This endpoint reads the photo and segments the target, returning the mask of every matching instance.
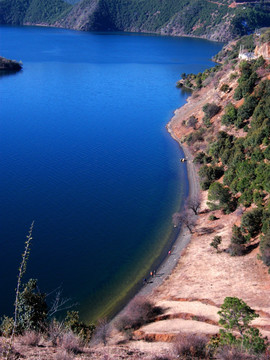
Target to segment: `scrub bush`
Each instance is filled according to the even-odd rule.
[[[41,338],[41,334],[37,332],[33,331],[26,331],[22,337],[21,336],[21,340],[20,338],[22,344],[30,346],[38,346],[40,342]]]
[[[77,354],[81,352],[81,343],[79,337],[75,335],[72,331],[66,332],[63,336],[61,344],[61,347],[65,350],[72,353]]]
[[[190,334],[184,334],[180,333],[177,337],[174,343],[174,347],[176,355],[182,359],[193,359],[197,358],[200,359],[205,359],[207,355],[207,351],[206,346],[208,341],[207,337],[203,336],[204,335]]]
[[[136,329],[147,323],[148,323],[154,320],[156,316],[162,314],[162,308],[154,305],[152,301],[142,296],[137,296],[130,302],[124,314],[121,316],[116,324],[116,326],[119,331],[123,331],[131,329]]]

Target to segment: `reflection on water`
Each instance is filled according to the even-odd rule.
[[[193,91],[189,88],[183,87],[181,87],[180,90],[182,96],[187,96],[187,97],[191,95]]]

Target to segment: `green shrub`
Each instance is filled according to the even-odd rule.
[[[229,189],[218,182],[215,182],[210,185],[208,195],[208,200],[207,204],[211,210],[221,209],[226,213],[230,213],[228,212],[234,211],[235,207],[233,203],[231,195]]]
[[[40,292],[38,288],[36,279],[30,279],[27,284],[24,285],[22,290],[19,295],[18,304],[18,318],[17,331],[22,332],[26,330],[31,330],[38,331],[42,332],[46,330],[48,325],[47,321],[48,309],[46,302],[46,294]]]
[[[232,81],[238,77],[238,73],[234,72],[235,73],[231,73],[230,76],[230,81]]]
[[[219,179],[224,173],[224,170],[222,166],[221,167],[215,166],[210,166],[204,165],[200,168],[199,173],[200,178],[208,181],[212,182]]]
[[[262,337],[262,336],[258,329],[251,327],[250,323],[256,318],[260,316],[255,313],[255,310],[251,309],[242,299],[231,297],[226,297],[223,304],[221,305],[221,309],[218,313],[220,316],[219,324],[224,328],[220,330],[220,343],[226,345],[234,345],[242,347],[252,353],[260,354],[264,352],[268,345],[267,339]],[[236,333],[239,333],[237,338]]]
[[[245,98],[244,104],[240,107],[239,108],[237,114],[237,121],[238,127],[240,127],[239,124],[243,124],[245,120],[249,119],[252,115],[256,106],[257,106],[258,102],[257,98],[253,96],[249,96]]]
[[[257,235],[260,231],[262,226],[262,219],[263,213],[261,209],[257,208],[254,209],[244,213],[241,220],[241,231],[245,233],[249,234],[253,237]]]
[[[13,328],[14,324],[14,319],[5,315],[0,319],[1,320],[0,329],[0,336],[9,337],[12,333]]]
[[[209,125],[210,123],[211,118],[217,114],[220,110],[221,109],[220,106],[219,106],[214,103],[208,103],[203,106],[203,110],[205,114],[205,115],[203,119],[204,123]]]
[[[79,312],[77,311],[68,311],[65,320],[64,324],[66,328],[66,329],[71,330],[74,334],[78,336],[83,340],[87,342],[91,339],[95,329],[95,327],[93,324],[87,325],[79,320]]]
[[[222,237],[220,236],[215,236],[210,244],[210,246],[211,246],[218,251],[218,248],[222,241]]]
[[[223,84],[220,89],[221,91],[225,93],[229,92],[230,88],[228,84]]]
[[[211,221],[214,221],[218,219],[215,215],[211,214],[208,219]]]
[[[237,109],[230,103],[226,106],[225,110],[225,114],[224,114],[221,119],[221,123],[224,125],[230,125],[234,124],[237,119]]]
[[[240,227],[233,225],[231,241],[231,243],[241,245],[246,243],[246,238],[242,233]]]

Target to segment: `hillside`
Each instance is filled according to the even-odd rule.
[[[44,1],[34,0],[0,0],[0,24],[26,25],[27,24],[52,24],[57,20],[59,16],[63,16],[67,11],[71,9],[71,5],[62,0],[48,0]]]
[[[0,0],[0,24],[48,24],[61,27],[87,31],[114,31],[145,32],[180,36],[184,35],[201,37],[219,41],[227,41],[251,32],[258,28],[270,25],[270,6],[269,2],[235,4],[230,0],[219,0],[215,1],[207,0],[172,0],[168,1],[156,0],[82,0],[78,2],[73,0],[51,0],[44,2],[36,0]]]

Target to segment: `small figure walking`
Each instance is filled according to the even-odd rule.
[[[169,250],[168,253],[168,255],[171,255],[171,250]]]
[[[147,284],[147,279],[145,278],[144,277],[143,284]]]
[[[153,276],[156,276],[156,270],[153,271]]]
[[[153,272],[151,270],[150,275],[152,278],[153,276]]]

